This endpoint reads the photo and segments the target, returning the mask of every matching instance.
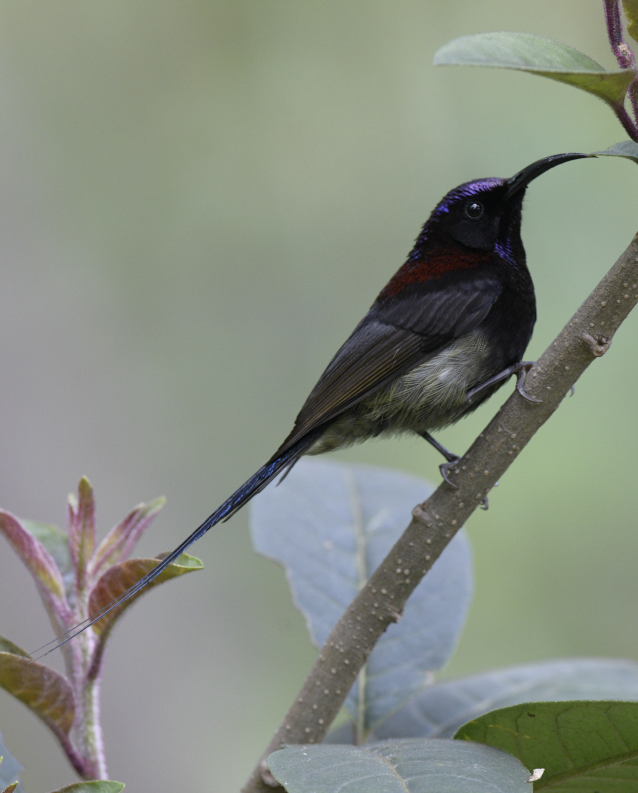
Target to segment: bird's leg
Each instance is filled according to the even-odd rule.
[[[437,441],[426,431],[419,432],[419,434],[446,458],[447,462],[439,466],[439,469],[443,478],[448,484],[457,489],[459,487],[448,478],[448,472],[460,459],[460,457],[450,452]]]
[[[458,486],[449,479],[447,475],[448,471],[462,458],[451,453],[437,441],[428,433],[424,431],[419,434],[446,458],[447,462],[438,467],[444,480],[453,488],[458,489]],[[486,494],[481,501],[480,508],[486,511],[489,507],[488,498]],[[495,487],[499,484],[495,482]]]
[[[516,388],[520,395],[528,401],[536,403],[543,401],[532,397],[524,390],[524,384],[526,375],[530,370],[534,366],[535,362],[526,362],[522,361],[512,365],[467,392],[466,397],[467,402],[472,403],[488,388],[507,379],[513,374],[517,374],[517,383]]]

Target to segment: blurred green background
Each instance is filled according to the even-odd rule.
[[[448,189],[471,178],[511,175],[537,158],[565,151],[597,151],[625,137],[606,105],[565,85],[518,73],[431,67],[435,49],[457,35],[494,30],[521,30],[563,40],[610,67],[600,0],[450,0],[446,3],[308,0],[92,0],[5,0],[0,9],[0,505],[21,516],[65,525],[65,496],[86,473],[96,489],[102,533],[140,501],[165,493],[169,503],[140,548],[149,554],[172,548],[278,447],[318,375],[404,257],[431,208]],[[550,423],[544,427],[468,526],[476,554],[476,599],[449,675],[537,659],[578,655],[638,657],[637,630],[636,356],[637,312],[619,331],[610,354],[592,366]],[[161,588],[135,606],[114,634],[105,668],[102,709],[110,774],[134,791],[230,791],[241,785],[293,697],[315,655],[278,568],[251,553],[245,510],[193,547],[207,569]],[[539,322],[527,357],[537,357],[638,230],[636,167],[624,159],[573,162],[534,182],[527,196],[523,233],[539,301]],[[75,779],[46,729],[22,706],[0,691],[0,726],[9,747],[26,767],[24,782],[29,793],[44,793]],[[27,574],[2,541],[0,548],[0,632],[30,650],[52,637]],[[439,457],[421,440],[369,442],[339,458],[393,467],[438,480]],[[504,391],[474,415],[439,436],[448,447],[462,453],[506,396]]]

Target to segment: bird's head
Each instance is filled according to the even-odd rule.
[[[481,179],[463,184],[448,193],[439,203],[430,217],[417,241],[415,251],[426,242],[443,241],[453,241],[471,249],[482,251],[494,251],[507,260],[515,259],[514,250],[520,239],[522,201],[527,187],[532,180],[559,164],[588,155],[577,153],[567,153],[547,157],[535,162],[508,179],[494,178]]]

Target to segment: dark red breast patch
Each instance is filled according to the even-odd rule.
[[[411,285],[438,278],[449,273],[473,268],[486,264],[492,259],[493,255],[491,251],[474,251],[459,247],[452,248],[448,246],[435,248],[429,251],[420,258],[410,259],[397,271],[379,295],[378,299],[393,297],[401,293],[403,289]]]

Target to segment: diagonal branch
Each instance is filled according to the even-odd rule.
[[[243,793],[265,793],[278,785],[268,772],[266,760],[269,754],[287,744],[320,743],[375,644],[391,622],[398,620],[409,596],[457,532],[533,436],[558,407],[572,386],[589,365],[608,350],[613,335],[638,300],[638,235],[540,358],[527,377],[525,388],[529,395],[543,401],[537,404],[526,401],[515,390],[451,473],[458,490],[443,482],[425,503],[414,508],[410,525],[335,626],[294,702],[243,790]]]

